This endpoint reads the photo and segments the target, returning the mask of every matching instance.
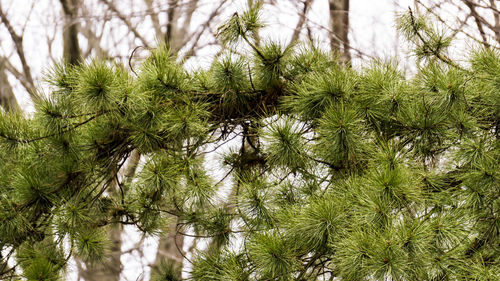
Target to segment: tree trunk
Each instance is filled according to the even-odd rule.
[[[172,218],[172,222],[168,228],[168,232],[164,233],[164,235],[160,237],[154,265],[153,266],[153,273],[160,270],[161,265],[167,262],[171,262],[177,267],[182,268],[185,253],[183,249],[184,243],[184,235],[180,234],[176,235],[177,231],[176,229],[177,225],[177,218]],[[182,276],[178,276],[179,278]]]
[[[78,40],[78,24],[77,20],[78,12],[79,4],[80,6],[79,0],[60,0],[61,5],[62,5],[65,18],[64,21],[65,22],[63,32],[63,56],[67,63],[74,65],[79,64],[82,58]]]
[[[498,44],[499,43],[500,45],[500,13],[494,0],[491,0],[489,1],[493,12],[494,24],[494,28],[495,38]]]
[[[169,6],[167,10],[167,20],[165,36],[165,42],[170,48],[172,53],[175,54],[180,50],[182,43],[182,37],[179,33],[178,22],[180,17],[179,4],[179,0],[169,0],[168,2]]]
[[[123,267],[120,261],[121,255],[121,249],[122,241],[121,239],[122,229],[121,225],[110,225],[107,232],[109,238],[111,242],[110,254],[101,262],[93,264],[89,263],[85,263],[85,268],[82,267],[80,261],[79,270],[79,277],[87,281],[119,281],[120,277]]]
[[[351,61],[350,49],[349,42],[348,34],[349,28],[349,0],[329,0],[330,20],[331,29],[330,36],[330,42],[332,51],[336,52],[340,55],[339,59],[341,63],[347,63]]]
[[[98,281],[102,280],[111,281],[119,281],[123,267],[120,260],[122,255],[121,247],[122,245],[122,237],[123,227],[119,224],[114,225],[109,225],[109,228],[107,232],[109,240],[111,243],[110,253],[108,254],[106,259],[99,263],[95,264],[91,264],[87,263],[85,267],[79,266],[79,276],[87,281]],[[127,189],[126,189],[130,184],[136,172],[138,164],[139,164],[141,155],[137,150],[133,150],[129,156],[127,165],[123,173],[122,185],[124,186],[123,191],[126,195]],[[114,197],[121,196],[119,189],[119,184],[116,179],[110,183],[109,190],[109,196]]]
[[[11,111],[19,111],[20,109],[19,104],[18,106],[17,100],[13,92],[12,87],[9,82],[8,79],[4,63],[5,63],[3,59],[1,59],[0,62],[0,105],[4,110],[8,112]]]

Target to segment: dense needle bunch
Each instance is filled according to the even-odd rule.
[[[57,280],[64,278],[65,267],[72,255],[93,263],[105,258],[110,244],[105,233],[110,226],[118,224],[134,225],[149,236],[161,233],[170,220],[177,220],[176,235],[192,235],[207,242],[192,259],[190,277],[194,280],[465,280],[500,280],[500,53],[486,48],[471,53],[468,63],[458,64],[445,55],[451,39],[411,12],[400,17],[399,29],[415,47],[415,53],[420,59],[416,76],[408,78],[394,62],[373,61],[360,70],[336,63],[335,57],[313,46],[289,46],[258,39],[258,30],[261,26],[258,4],[242,14],[236,14],[218,30],[225,49],[209,69],[188,73],[164,45],[157,48],[142,63],[136,77],[119,65],[94,60],[78,66],[55,65],[47,79],[51,86],[50,93],[35,101],[36,112],[28,117],[20,113],[0,113],[0,279]],[[167,261],[155,280],[179,280],[180,270]],[[140,168],[128,169],[133,154],[142,155]],[[213,165],[223,165],[223,174],[214,173]],[[216,161],[206,155],[226,153]]]

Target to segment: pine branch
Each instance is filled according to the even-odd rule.
[[[418,29],[415,22],[415,18],[412,10],[409,6],[409,11],[411,23],[411,25],[415,34],[420,40],[425,48],[426,49],[431,51],[434,56],[443,62],[453,67],[461,70],[465,72],[469,72],[468,71],[452,61],[451,59],[447,57],[442,55],[438,50],[431,48],[429,43],[424,38]]]
[[[97,114],[82,122],[76,124],[69,128],[66,128],[59,132],[54,133],[43,136],[38,137],[29,139],[19,139],[11,137],[7,135],[3,132],[0,132],[0,137],[2,137],[5,139],[19,143],[26,144],[42,140],[59,135],[72,131],[78,128],[79,127],[84,125],[95,119],[101,115],[105,114],[107,112],[102,112],[104,113],[97,113]]]

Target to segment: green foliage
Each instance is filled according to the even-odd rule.
[[[450,64],[454,64],[446,55],[447,48],[451,45],[452,37],[444,30],[430,23],[430,20],[424,16],[414,15],[413,11],[410,8],[410,11],[399,16],[397,20],[397,26],[407,41],[414,44],[414,52],[417,57],[421,59],[427,59],[433,61],[440,60]]]
[[[271,42],[261,48],[259,52],[256,55],[255,70],[257,87],[264,89],[272,89],[277,90],[283,87],[283,76],[287,70],[289,58],[292,52],[292,46],[284,47],[275,42]]]
[[[76,250],[76,254],[84,260],[84,261],[97,262],[103,259],[106,247],[106,237],[104,231],[100,230],[97,231],[92,229],[82,229],[74,235]]]
[[[320,71],[316,72],[312,72],[302,79],[301,83],[296,85],[295,95],[285,96],[283,104],[286,110],[298,115],[306,121],[314,120],[322,115],[324,110],[343,101],[352,97],[356,83],[356,78],[355,73],[348,69],[343,69],[339,67],[326,70],[326,72]]]
[[[155,270],[152,275],[151,280],[154,281],[177,281],[182,280],[181,277],[181,268],[172,261],[167,262],[163,261],[162,262],[159,269]]]
[[[340,105],[329,107],[319,121],[319,125],[317,131],[320,137],[315,148],[317,154],[327,161],[333,169],[350,169],[360,165],[363,160],[364,148],[369,142],[368,136],[364,132],[363,123],[359,115],[355,109],[347,108],[342,104],[338,104]]]
[[[259,29],[264,26],[260,18],[260,10],[262,6],[261,2],[255,1],[257,2],[252,1],[248,8],[241,16],[237,13],[234,14],[229,21],[222,25],[218,29],[218,36],[224,44],[229,44],[237,42],[240,38],[247,40],[256,36]]]
[[[49,240],[38,242],[25,242],[20,248],[18,252],[18,262],[24,270],[22,275],[28,280],[48,280],[53,281],[58,280],[62,280],[61,272],[60,270],[64,268],[66,262],[62,254],[62,251],[52,244],[51,244]]]
[[[291,273],[297,265],[294,258],[293,253],[291,248],[287,247],[286,240],[277,233],[273,231],[254,235],[253,239],[249,241],[248,248],[248,252],[250,257],[257,268],[257,274],[259,279],[266,279],[273,278],[279,280],[289,280],[291,277]]]
[[[273,120],[268,126],[268,131],[261,134],[264,139],[268,141],[268,144],[266,148],[267,160],[270,166],[272,166],[284,169],[290,169],[290,171],[295,172],[302,169],[307,169],[309,160],[306,154],[305,143],[306,140],[295,121],[286,116],[282,119],[277,121]]]
[[[11,276],[32,280],[63,280],[67,261],[74,255],[94,264],[107,257],[110,244],[105,235],[109,226],[131,225],[148,235],[160,236],[176,221],[171,231],[204,242],[192,259],[191,280],[488,280],[500,279],[500,56],[497,50],[479,49],[471,53],[467,64],[455,62],[445,55],[450,38],[422,18],[410,13],[400,16],[399,29],[415,47],[419,60],[418,73],[411,77],[400,71],[396,61],[369,61],[359,69],[337,64],[335,58],[311,44],[285,46],[273,41],[258,41],[259,4],[242,14],[236,14],[218,30],[221,39],[226,45],[209,70],[187,72],[164,45],[152,50],[133,76],[121,66],[93,60],[75,67],[57,63],[48,75],[50,91],[36,102],[34,115],[0,112],[0,280]],[[166,262],[153,275],[153,280],[181,280],[180,266]],[[136,172],[128,173],[131,156],[138,151],[142,157]],[[235,43],[246,44],[250,52],[235,51]],[[213,158],[227,148],[222,160]]]

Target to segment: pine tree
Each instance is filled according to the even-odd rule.
[[[105,230],[116,224],[133,225],[148,235],[159,235],[172,217],[177,217],[176,234],[194,236],[207,242],[190,261],[192,280],[422,280],[500,280],[500,54],[495,49],[474,49],[466,63],[453,61],[446,52],[451,39],[428,21],[410,12],[399,17],[399,29],[413,45],[419,62],[417,75],[409,77],[393,62],[373,61],[360,70],[338,63],[334,56],[312,45],[283,46],[271,41],[255,43],[255,35],[261,27],[258,5],[252,5],[245,13],[235,14],[218,31],[225,48],[209,70],[186,72],[165,45],[159,45],[133,74],[114,63],[95,61],[75,65],[57,64],[47,78],[52,90],[35,101],[36,112],[29,117],[14,111],[0,115],[0,275],[1,279],[63,280],[68,260],[74,256],[96,264],[105,257],[109,246]],[[206,164],[205,157],[235,138],[239,144],[229,149],[221,160],[227,173],[221,181]],[[146,158],[135,179],[127,179],[119,173],[134,149]],[[166,263],[154,280],[180,280],[178,267]],[[224,183],[230,185],[229,196],[223,197]]]

